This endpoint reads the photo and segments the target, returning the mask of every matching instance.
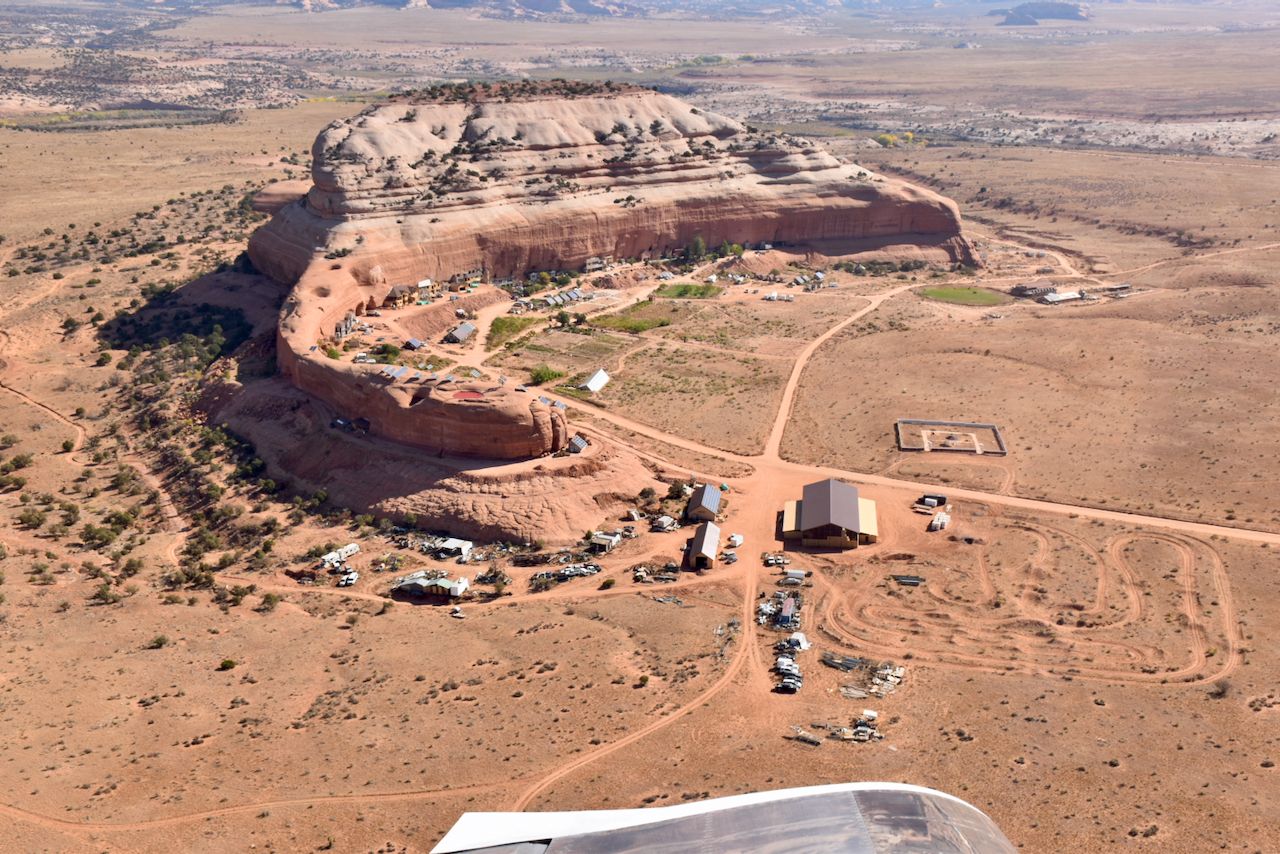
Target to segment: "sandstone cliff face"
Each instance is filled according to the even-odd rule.
[[[677,99],[646,90],[568,98],[539,96],[477,103],[396,103],[381,105],[324,129],[313,146],[313,186],[304,198],[286,206],[250,240],[250,254],[260,270],[296,286],[281,315],[280,340],[281,367],[298,385],[356,416],[368,417],[382,435],[451,453],[475,453],[466,438],[484,422],[493,435],[482,444],[516,456],[553,450],[565,427],[558,412],[542,413],[507,389],[486,390],[483,405],[435,393],[401,392],[370,381],[368,368],[335,362],[312,350],[356,306],[380,302],[392,286],[482,268],[490,277],[519,276],[536,269],[580,269],[590,256],[655,257],[684,247],[700,236],[708,243],[821,244],[826,255],[890,244],[918,244],[942,248],[957,260],[972,261],[955,203],[926,190],[871,174],[798,138],[757,133],[730,119],[701,111]]]
[[[601,526],[602,521],[618,518],[643,488],[661,486],[637,457],[596,438],[585,454],[541,460],[535,463],[483,464],[439,457],[402,445],[383,443],[325,428],[333,414],[316,400],[280,378],[258,381],[245,388],[212,372],[200,406],[217,423],[225,423],[252,442],[273,477],[301,495],[323,489],[337,505],[382,515],[414,517],[421,528],[443,530],[477,540],[569,544],[579,540],[583,531]]]

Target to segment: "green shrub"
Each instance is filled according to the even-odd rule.
[[[535,385],[541,385],[545,383],[553,381],[564,376],[564,372],[556,370],[545,364],[541,364],[532,369],[530,373],[530,384]]]
[[[502,316],[495,319],[491,325],[486,338],[486,348],[493,349],[513,339],[532,326],[539,322],[539,318],[530,316]]]

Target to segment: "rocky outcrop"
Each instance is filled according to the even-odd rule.
[[[279,349],[282,370],[299,386],[351,414],[368,418],[378,434],[445,453],[529,455],[555,450],[565,431],[559,412],[545,412],[521,392],[505,388],[440,388],[428,380],[382,382],[371,367],[326,359],[321,346],[355,307],[379,305],[392,286],[479,269],[492,278],[523,275],[532,270],[580,269],[591,256],[658,257],[696,241],[820,246],[827,255],[905,243],[941,249],[955,260],[973,261],[955,204],[939,195],[840,161],[806,139],[762,133],[657,92],[589,86],[550,93],[518,83],[503,87],[437,90],[430,99],[406,97],[326,127],[313,146],[313,185],[305,197],[285,206],[251,240],[249,252],[259,270],[296,285],[281,314]]]
[[[322,489],[334,505],[401,519],[412,518],[418,527],[486,541],[572,543],[579,540],[583,532],[619,518],[643,489],[663,486],[636,456],[597,437],[583,454],[501,464],[446,459],[400,444],[373,442],[369,438],[326,428],[332,413],[321,402],[278,377],[241,384],[210,371],[199,404],[213,423],[225,424],[252,443],[271,477],[295,494],[310,495]]]

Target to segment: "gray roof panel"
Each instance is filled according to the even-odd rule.
[[[710,484],[703,484],[694,489],[689,499],[687,513],[699,508],[704,508],[714,515],[719,513],[721,502],[721,491]]]
[[[835,525],[849,531],[861,531],[857,488],[840,480],[828,479],[804,486],[800,517],[800,530],[807,531],[829,525]]]

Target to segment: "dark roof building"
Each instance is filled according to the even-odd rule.
[[[418,294],[418,288],[415,286],[404,284],[393,286],[384,301],[383,307],[399,307],[411,304],[417,300]]]
[[[839,480],[828,479],[804,486],[801,500],[788,502],[784,507],[782,525],[784,539],[800,539],[803,545],[824,547],[849,548],[876,542],[878,533],[875,503],[869,499],[861,498],[856,487]]]

